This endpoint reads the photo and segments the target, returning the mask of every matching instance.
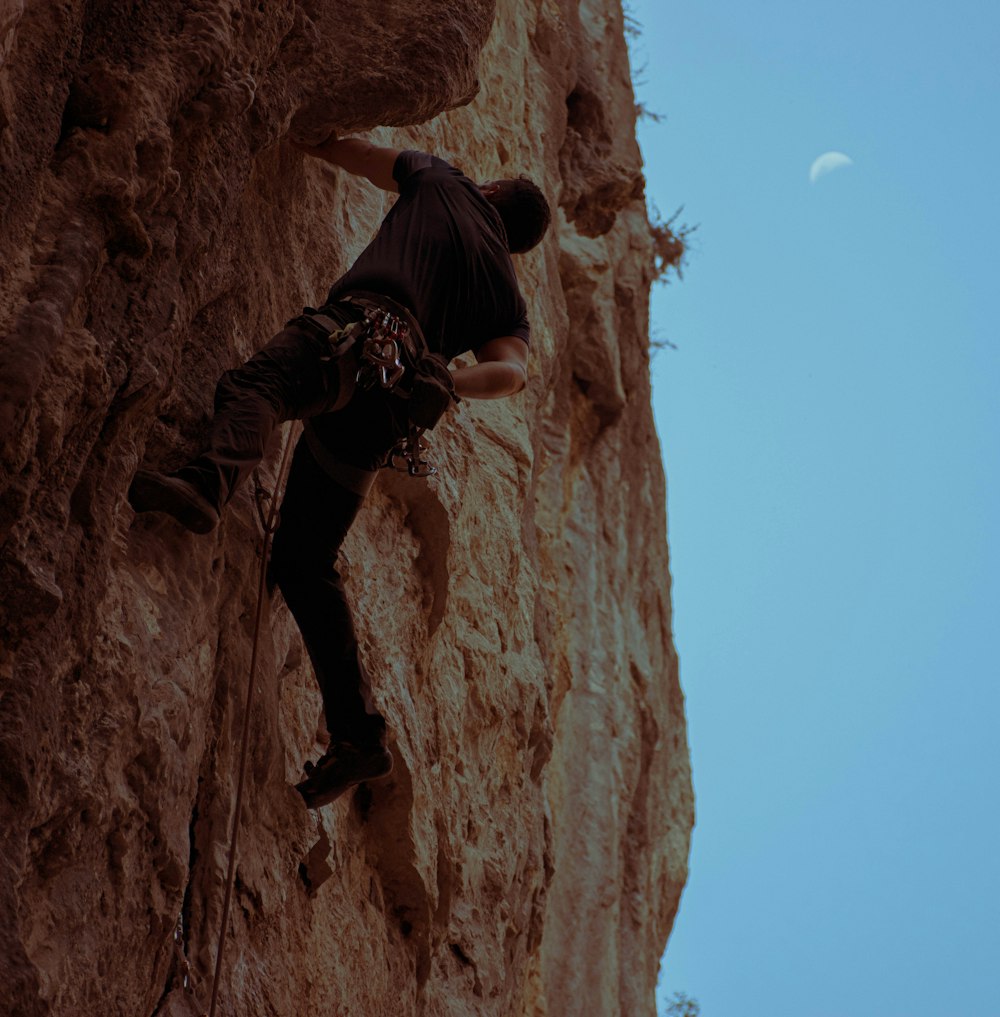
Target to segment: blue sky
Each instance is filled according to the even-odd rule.
[[[698,226],[684,280],[656,290],[652,314],[653,334],[677,345],[654,356],[654,406],[667,469],[676,638],[687,705],[698,816],[688,886],[663,965],[660,996],[682,991],[700,1000],[703,1017],[1000,1017],[1000,754],[994,729],[1000,719],[1000,669],[996,657],[1000,588],[1000,412],[1000,330],[997,326],[1000,225],[1000,5],[960,0],[942,4],[847,0],[835,5],[634,0],[628,6],[644,31],[632,44],[640,101],[665,119],[640,125],[650,198],[665,217],[684,204],[681,220]],[[810,164],[830,149],[848,154],[854,163],[809,183]]]

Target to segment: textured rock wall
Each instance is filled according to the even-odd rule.
[[[620,9],[613,0],[443,1],[271,0],[9,1],[0,6],[0,602],[4,632],[0,674],[0,981],[6,1014],[184,1015],[204,1010],[216,951],[261,538],[249,491],[234,501],[217,533],[198,539],[162,517],[134,517],[123,495],[139,464],[173,467],[198,446],[218,373],[245,358],[302,304],[314,301],[364,246],[388,206],[384,194],[297,154],[286,138],[318,139],[331,130],[373,130],[376,141],[435,150],[481,179],[528,171],[562,207],[558,229],[518,265],[534,334],[529,388],[512,400],[464,406],[433,437],[444,472],[428,482],[383,475],[346,547],[348,583],[398,764],[392,778],[313,816],[289,786],[315,748],[319,700],[297,633],[279,598],[270,606],[251,730],[253,747],[220,1012],[225,1014],[490,1015],[652,1015],[656,966],[684,884],[692,808],[682,704],[672,643],[662,470],[650,413],[646,323],[651,258]],[[277,443],[263,470],[266,483],[276,469]]]

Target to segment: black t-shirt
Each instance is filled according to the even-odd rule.
[[[330,303],[355,290],[384,294],[409,308],[420,323],[430,348],[450,359],[500,336],[516,336],[529,343],[530,333],[525,302],[519,290],[500,217],[472,180],[440,158],[414,151],[401,151],[392,171],[401,195],[388,213],[375,237],[348,272],[329,290]]]

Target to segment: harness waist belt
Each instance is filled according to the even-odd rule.
[[[338,298],[338,303],[348,303],[360,308],[367,313],[389,313],[400,319],[408,328],[402,332],[402,341],[408,355],[414,363],[430,350],[418,320],[408,308],[387,296],[365,291],[352,291]]]

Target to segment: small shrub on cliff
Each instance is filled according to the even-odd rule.
[[[663,1017],[700,1017],[700,1005],[696,1000],[682,993],[675,993],[673,997],[669,1000],[666,1008],[663,1013]]]
[[[654,206],[650,218],[649,227],[653,245],[653,282],[669,282],[669,272],[674,271],[679,279],[683,280],[683,270],[689,250],[689,238],[698,227],[685,224],[675,225],[683,209],[683,205],[667,220],[663,222]],[[650,341],[650,349],[654,353],[667,348],[677,350],[677,345],[670,340],[654,335]],[[678,1017],[692,1017],[680,1011]],[[668,1017],[675,1016],[668,1013]]]
[[[674,271],[679,279],[683,279],[683,268],[686,263],[689,246],[689,239],[698,227],[686,224],[676,225],[678,218],[683,210],[682,205],[669,219],[663,221],[654,206],[650,220],[650,232],[653,242],[654,282],[667,282],[670,271]]]

